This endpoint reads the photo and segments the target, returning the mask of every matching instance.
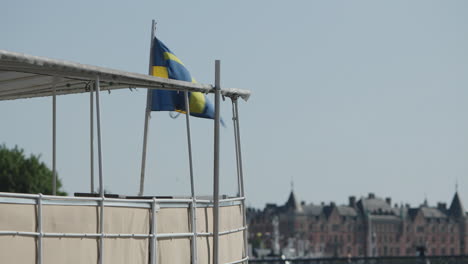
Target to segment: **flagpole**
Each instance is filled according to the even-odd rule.
[[[148,125],[150,117],[151,109],[151,104],[152,90],[147,88],[147,103],[145,113],[144,133],[143,144],[142,156],[141,171],[140,184],[138,196],[142,196],[144,192],[144,181],[145,175],[146,159],[147,143],[148,129]],[[153,53],[153,46],[155,34],[155,28],[156,24],[155,20],[152,20],[151,33],[150,49],[149,70],[149,75],[152,75]]]
[[[214,163],[213,198],[214,202],[213,209],[213,264],[219,264],[219,168],[220,146],[220,60],[215,60],[215,109],[214,132]]]

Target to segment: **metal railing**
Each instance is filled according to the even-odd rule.
[[[98,197],[66,197],[37,194],[0,193],[0,204],[28,204],[36,206],[36,232],[26,231],[0,230],[0,236],[21,236],[36,237],[37,241],[37,245],[36,264],[43,264],[43,238],[49,237],[60,238],[94,238],[99,239],[98,254],[99,262],[103,263],[103,249],[104,238],[140,238],[149,239],[149,258],[148,263],[153,264],[157,264],[157,247],[158,239],[171,238],[184,238],[197,239],[197,237],[213,237],[213,232],[194,232],[195,228],[191,227],[192,232],[178,233],[157,233],[157,214],[161,207],[166,208],[204,208],[213,206],[213,201],[206,199],[160,199],[156,198],[150,199],[129,199]],[[43,227],[43,209],[44,205],[58,205],[95,206],[100,209],[100,213],[95,216],[99,218],[98,232],[94,233],[68,233],[44,232]],[[149,233],[106,233],[104,229],[104,207],[146,208],[150,210],[149,229]],[[243,197],[220,199],[220,206],[243,205]],[[246,231],[247,226],[218,232],[220,236]],[[242,263],[248,261],[248,256],[243,258],[226,264]],[[190,222],[194,221],[195,213],[189,214]],[[190,251],[192,255],[196,249],[191,247]]]

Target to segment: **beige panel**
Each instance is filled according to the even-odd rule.
[[[243,220],[242,213],[240,204],[232,206],[220,207],[220,229],[219,227],[220,232],[225,231],[229,231],[229,230],[241,228],[243,225]],[[213,232],[213,212],[212,208],[197,208],[197,232]]]
[[[105,223],[104,230],[105,233],[110,233],[114,234],[118,233],[131,234],[149,234],[149,224],[150,210],[142,208],[135,208],[113,207],[104,207],[104,219]]]
[[[122,238],[106,238],[104,241],[104,263],[113,264],[147,264],[149,256],[148,247],[149,249],[148,239]]]
[[[209,264],[214,263],[212,262],[213,248],[213,244],[212,237],[198,237],[197,240],[197,246],[198,250],[197,251],[198,263]]]
[[[36,232],[36,214],[35,205],[15,204],[0,204],[0,230],[9,231],[17,231]]]
[[[212,232],[213,230],[213,212],[212,208],[211,208],[205,207],[207,208],[197,208],[196,212],[197,216],[197,232],[205,233],[208,232]]]
[[[185,233],[189,232],[189,219],[188,208],[161,208],[159,212],[157,212],[157,233]]]
[[[190,243],[190,239],[186,238],[179,238],[175,239],[158,239],[158,264],[190,264],[191,262]],[[202,261],[198,263],[203,263]]]
[[[51,205],[43,205],[43,232],[62,233],[96,233],[98,224],[97,213],[98,208],[94,206],[73,206]]]
[[[243,245],[243,232],[237,232],[232,234],[224,235],[220,236],[219,243],[219,253],[220,263],[227,263],[242,259],[244,243]]]
[[[0,236],[0,263],[30,264],[35,264],[36,254],[36,245],[34,237],[12,236]]]
[[[97,263],[98,249],[98,239],[94,238],[43,238],[43,263],[52,264],[61,264],[65,263],[70,264],[80,264]]]
[[[240,205],[236,205],[234,206],[220,207],[220,229],[219,227],[220,232],[240,228],[243,226],[243,219],[242,215],[241,206]]]
[[[220,236],[219,241],[219,263],[227,263],[235,261],[242,259],[243,255],[243,246],[244,248],[243,239],[243,232],[238,232],[234,233]],[[213,241],[212,237],[197,237],[198,259],[199,263],[209,264],[213,263],[212,259],[213,251]]]

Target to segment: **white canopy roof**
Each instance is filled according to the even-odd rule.
[[[209,93],[215,91],[212,85],[192,83],[156,77],[148,75],[133,73],[101,67],[47,58],[0,50],[0,100],[11,100],[16,99],[49,96],[53,94],[54,82],[57,95],[80,93],[88,91],[90,86],[96,80],[96,76],[100,76],[100,86],[102,90],[109,90],[127,88],[146,88],[172,90],[185,90]],[[222,89],[221,94],[228,97],[240,97],[247,101],[250,95],[250,91],[238,89]]]

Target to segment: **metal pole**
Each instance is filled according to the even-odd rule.
[[[104,221],[104,189],[103,184],[102,161],[102,153],[101,134],[100,111],[100,96],[99,98],[100,90],[100,77],[96,76],[95,88],[96,98],[96,115],[97,125],[98,147],[98,155],[99,177],[99,193],[101,198],[100,217],[100,231],[99,256],[99,264],[104,263],[103,258],[103,245],[104,239],[103,235]]]
[[[150,264],[156,264],[157,262],[157,241],[156,237],[157,231],[157,222],[156,213],[159,208],[155,197],[153,197],[152,205],[152,209],[151,228],[151,234],[152,236],[150,242],[151,240],[150,251]]]
[[[56,195],[56,177],[57,179],[56,172],[56,86],[58,79],[55,77],[53,77],[53,110],[52,108],[53,114],[53,157],[52,164],[53,170],[52,168],[53,176],[52,191],[52,195]]]
[[[193,169],[193,164],[192,153],[191,142],[190,119],[190,111],[189,96],[189,92],[185,89],[184,95],[185,99],[186,113],[186,118],[187,140],[188,145],[189,167],[190,176],[191,190],[191,196],[192,200],[191,207],[191,222],[193,235],[192,240],[192,264],[197,264],[197,245],[196,222],[196,202],[194,182]]]
[[[99,264],[103,264],[104,262],[104,202],[105,198],[104,195],[101,195],[100,208],[99,230],[100,231],[99,244],[99,257],[98,261]]]
[[[215,109],[214,132],[214,164],[213,197],[214,201],[213,214],[213,264],[219,264],[219,173],[220,139],[219,141],[220,133],[220,60],[215,60]]]
[[[240,124],[238,108],[238,102],[237,97],[235,101],[234,99],[235,112],[236,122],[237,123],[235,127],[236,129],[237,143],[238,157],[238,161],[240,185],[240,195],[243,199],[244,198],[241,202],[241,204],[243,212],[243,226],[247,228],[246,210],[245,201],[245,196],[244,179],[243,175],[242,156],[241,146],[240,131]],[[244,236],[244,257],[247,258],[248,256],[248,242],[247,238],[248,234],[248,230],[246,228],[243,232]]]
[[[38,264],[42,264],[43,262],[43,248],[42,243],[43,239],[42,220],[42,194],[39,194],[39,196],[37,199],[37,231],[38,235],[37,242],[38,240],[37,249],[37,258],[36,263]]]
[[[147,105],[145,111],[144,137],[143,141],[142,160],[141,167],[140,186],[138,196],[142,196],[144,192],[144,180],[145,176],[146,156],[147,144],[148,126],[151,110],[151,103],[152,93],[151,89],[147,89]],[[152,75],[153,59],[153,49],[155,33],[155,27],[156,23],[155,20],[152,20],[151,35],[150,48],[149,71],[149,75]]]
[[[235,108],[235,100],[237,103],[237,98],[231,98],[232,104],[232,116],[234,133],[236,161],[237,176],[238,186],[238,196],[241,197],[241,184],[240,177],[239,158],[239,151],[238,146],[239,146],[238,142],[237,125],[237,118]]]
[[[94,129],[93,105],[94,101],[93,90],[93,85],[90,85],[90,193],[95,193],[94,184],[94,137],[93,133]]]
[[[96,76],[95,88],[96,98],[96,111],[97,125],[98,147],[98,156],[99,178],[99,193],[102,198],[104,195],[103,179],[102,166],[102,149],[101,132],[100,111],[100,96],[99,98],[100,90],[100,77]]]

